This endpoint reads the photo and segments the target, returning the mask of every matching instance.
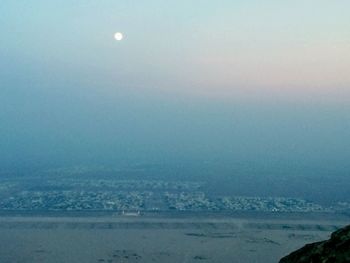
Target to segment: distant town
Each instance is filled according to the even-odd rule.
[[[109,211],[123,213],[134,213],[139,215],[145,212],[224,212],[245,211],[268,212],[334,212],[349,211],[350,203],[342,202],[333,206],[325,207],[316,203],[298,198],[276,197],[230,196],[212,196],[203,190],[204,182],[182,182],[150,180],[113,180],[83,179],[55,178],[57,179],[27,181],[5,180],[0,182],[0,211]]]

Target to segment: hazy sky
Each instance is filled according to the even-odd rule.
[[[215,162],[237,160],[255,160],[274,164],[282,162],[322,164],[339,167],[348,163],[350,156],[350,21],[349,16],[350,4],[349,0],[228,1],[130,1],[25,1],[1,0],[0,6],[0,163],[3,167],[23,165],[52,165],[98,163],[182,162],[187,161]],[[118,43],[112,36],[118,31],[124,33],[124,39]]]

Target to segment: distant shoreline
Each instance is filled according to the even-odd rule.
[[[229,212],[225,211],[220,212],[216,211],[204,212],[206,211],[159,211],[155,212],[149,211],[141,211],[140,215],[136,217],[147,218],[188,218],[211,219],[229,218],[256,219],[265,219],[288,220],[294,219],[299,220],[350,220],[350,214],[343,213],[323,212],[268,212],[246,211]],[[0,217],[106,217],[119,218],[119,217],[126,218],[133,217],[135,216],[122,215],[122,211],[49,211],[45,210],[43,211],[9,210],[0,210]]]

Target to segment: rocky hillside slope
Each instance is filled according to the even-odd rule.
[[[350,225],[346,227],[333,232],[330,239],[325,241],[308,244],[300,249],[281,259],[279,263],[346,263],[344,262],[350,263]]]

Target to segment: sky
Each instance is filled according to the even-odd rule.
[[[194,162],[203,163],[259,162],[272,167],[288,164],[345,169],[350,157],[350,73],[350,20],[348,14],[350,2],[346,0],[228,1],[162,1],[158,0],[136,1],[55,1],[19,1],[1,0],[0,8],[0,163],[3,168],[100,164],[117,165],[121,164]],[[114,32],[122,32],[125,38],[118,42],[113,38]]]

